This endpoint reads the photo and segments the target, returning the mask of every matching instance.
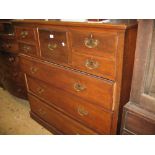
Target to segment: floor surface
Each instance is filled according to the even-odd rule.
[[[30,111],[29,102],[25,100],[20,99],[13,96],[6,91],[1,88],[0,89],[0,135],[50,135],[51,133],[43,127],[37,123],[37,122],[30,118],[29,111]]]

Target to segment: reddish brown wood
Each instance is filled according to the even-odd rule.
[[[71,31],[72,47],[73,52],[77,52],[83,54],[83,53],[86,54],[94,56],[102,56],[108,59],[115,59],[115,53],[117,49],[117,33],[115,32],[108,32],[108,34],[105,30],[104,32],[102,31],[98,32],[97,30],[93,29],[92,29],[89,31],[88,31],[85,29],[81,30],[83,31],[79,30],[73,30]],[[87,45],[86,42],[87,39],[91,39],[91,38],[99,43],[96,44],[98,44],[97,46],[90,48],[85,45]]]
[[[35,59],[25,58],[27,57],[21,57],[21,67],[24,72],[29,75],[36,78],[44,81],[54,86],[64,90],[75,95],[83,98],[84,99],[89,101],[106,108],[106,109],[111,110],[112,108],[112,103],[113,87],[113,82],[112,82],[102,79],[89,76],[76,72],[74,72],[66,68],[60,67],[55,65],[49,64],[44,63]],[[76,90],[75,85],[79,85],[78,84],[82,87],[84,87],[84,89],[80,91]]]
[[[27,21],[14,21],[14,26],[20,29],[27,28],[32,32],[35,31],[35,41],[26,40],[21,42],[34,45],[37,50],[37,55],[29,55],[25,53],[20,54],[20,61],[22,70],[26,73],[27,81],[27,87],[32,90],[28,92],[42,100],[42,102],[32,101],[41,104],[47,104],[51,107],[56,108],[59,112],[60,117],[58,122],[50,122],[49,118],[39,119],[41,117],[39,113],[35,114],[32,111],[31,115],[37,120],[38,120],[48,128],[62,128],[57,124],[61,123],[61,117],[66,116],[82,124],[87,128],[89,128],[95,131],[99,134],[116,134],[116,130],[120,128],[118,124],[120,121],[123,106],[129,98],[130,88],[132,73],[136,36],[137,24],[135,23],[115,21],[105,24],[76,23],[68,22],[48,21],[50,22],[26,20]],[[80,105],[88,110],[91,116],[84,118],[77,115],[76,111],[77,105]],[[46,89],[47,93],[43,96],[38,94],[35,90],[37,86],[37,80],[40,80],[41,86],[47,86]],[[90,59],[99,62],[99,67],[94,69],[88,69],[88,67],[94,67],[92,62],[87,65],[87,69],[84,63],[88,59]],[[56,53],[50,54],[48,46],[49,42],[59,44],[58,48],[54,46],[50,46],[55,49],[53,50]],[[66,126],[65,122],[61,124],[65,129],[63,130],[69,130],[70,126]],[[62,40],[66,43],[66,47],[61,47],[60,44]],[[51,32],[55,34],[52,40],[48,38]],[[22,39],[18,38],[20,44]],[[30,81],[32,77],[36,80]],[[96,121],[92,119],[96,117]],[[54,94],[49,96],[50,93]],[[16,34],[18,37],[19,33]],[[73,100],[76,104],[74,105]],[[59,95],[61,96],[59,100]]]
[[[40,29],[39,30],[40,47],[41,49],[41,57],[42,57],[47,60],[52,62],[63,63],[68,63],[68,54],[69,56],[68,47],[69,47],[67,39],[69,33],[64,30],[63,29],[59,30],[52,28],[48,29],[46,28],[42,28]]]
[[[37,56],[37,50],[35,45],[33,45],[26,43],[19,42],[18,45],[19,45],[19,49],[20,53],[21,53],[31,56]]]
[[[38,114],[37,115],[49,124],[52,124],[52,126],[55,126],[57,130],[64,134],[70,135],[73,134],[98,134],[93,131],[87,128],[81,124],[64,115],[58,111],[51,107],[46,104],[33,96],[29,95],[30,105],[31,105],[32,113]]]
[[[88,73],[96,75],[102,77],[112,80],[115,80],[115,61],[105,59],[100,57],[87,55],[75,53],[73,53],[72,56],[72,66],[77,69]]]
[[[15,27],[16,36],[17,40],[21,41],[30,42],[34,42],[36,40],[35,29],[30,28],[26,27]]]
[[[7,21],[1,21],[2,27],[3,25],[3,30],[0,35],[0,84],[3,88],[7,90],[12,94],[18,97],[26,99],[27,98],[27,94],[26,89],[24,76],[20,69],[18,51],[18,45],[15,36],[13,32],[12,23]]]
[[[54,106],[71,117],[81,122],[87,126],[91,128],[101,134],[103,133],[110,134],[111,121],[112,113],[105,111],[104,109],[94,105],[73,95],[46,83],[36,79],[27,76],[28,87],[28,91],[33,94],[40,98],[50,105],[53,106]],[[84,111],[86,114],[81,113]]]
[[[0,79],[2,87],[9,91],[12,94],[18,97],[26,99],[27,97],[27,93],[26,89],[24,76],[19,67],[19,57],[15,54],[1,51],[0,55],[1,77]]]

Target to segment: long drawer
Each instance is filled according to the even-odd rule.
[[[106,112],[104,109],[90,103],[86,101],[80,99],[80,98],[70,94],[60,89],[54,87],[46,83],[36,79],[27,76],[28,90],[31,93],[33,93],[47,102],[52,105],[54,105],[53,104],[59,108],[60,108],[66,113],[70,115],[76,119],[80,121],[84,124],[90,128],[95,129],[97,132],[102,134],[103,133],[110,134],[110,129],[111,125],[112,115],[110,112]]]
[[[60,112],[49,106],[40,100],[35,97],[31,95],[29,95],[29,99],[31,108],[31,112],[35,113],[37,115],[42,119],[47,122],[47,123],[51,125],[61,132],[65,134],[79,134],[83,135],[82,134],[86,135],[87,134],[98,134],[93,131],[77,122],[70,118]]]
[[[46,82],[54,86],[64,90],[77,96],[89,101],[93,103],[101,106],[109,110],[113,109],[112,108],[113,100],[113,82],[90,76],[68,69],[59,66],[46,63],[32,59],[28,58],[29,59],[22,57],[20,61],[21,61],[21,66],[23,71],[29,75],[36,78]]]

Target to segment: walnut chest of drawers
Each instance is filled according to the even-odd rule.
[[[130,88],[134,58],[137,29],[137,23],[128,21],[111,22],[106,24],[84,23],[53,21],[46,22],[44,21],[22,20],[24,21],[14,21],[14,25],[19,48],[21,69],[25,73],[25,77],[31,109],[31,117],[33,118],[55,134],[116,134],[119,129],[119,124],[122,112],[122,106],[129,100]]]

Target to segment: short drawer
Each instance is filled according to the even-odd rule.
[[[115,53],[117,49],[117,42],[118,38],[117,33],[111,32],[107,33],[94,31],[86,31],[88,30],[82,31],[75,31],[75,30],[71,32],[72,46],[73,52],[83,53],[91,55],[99,56],[103,56],[103,57],[111,59],[115,59]]]
[[[72,56],[72,65],[73,67],[82,71],[84,71],[88,73],[103,77],[108,79],[115,80],[115,61],[110,60],[102,58],[103,57],[98,57],[94,56],[84,55],[76,53],[73,53]]]
[[[68,63],[69,47],[67,38],[68,32],[67,32],[64,30],[46,29],[39,29],[39,36],[41,51],[41,57],[42,57],[47,60],[52,62],[63,63]]]
[[[20,41],[25,41],[31,43],[31,42],[35,42],[36,39],[35,30],[34,28],[24,27],[15,27],[15,31],[17,40]]]
[[[51,125],[61,132],[65,134],[72,135],[79,134],[83,135],[90,134],[98,134],[93,131],[77,122],[63,114],[62,113],[47,105],[45,103],[31,95],[29,95],[30,104],[31,108],[31,111],[37,115],[42,119],[47,122],[47,123]]]
[[[54,105],[61,109],[67,114],[81,122],[90,128],[101,134],[105,133],[106,134],[110,134],[111,123],[112,119],[112,114],[108,112],[104,111],[104,109],[97,106],[79,98],[67,92],[52,86],[46,83],[36,79],[27,76],[28,90],[29,92],[34,94],[41,98],[51,105]],[[61,97],[62,95],[63,97],[63,98]]]
[[[21,66],[23,71],[29,75],[36,78],[44,81],[54,86],[64,90],[84,99],[88,100],[94,103],[95,104],[99,105],[111,110],[112,109],[113,97],[113,82],[112,82],[91,76],[88,76],[84,74],[79,73],[69,69],[55,65],[46,63],[32,59],[26,59],[22,57],[21,60]]]
[[[22,43],[18,43],[19,47],[19,52],[24,54],[32,56],[30,55],[35,56],[37,55],[37,49],[35,45],[28,44]]]

